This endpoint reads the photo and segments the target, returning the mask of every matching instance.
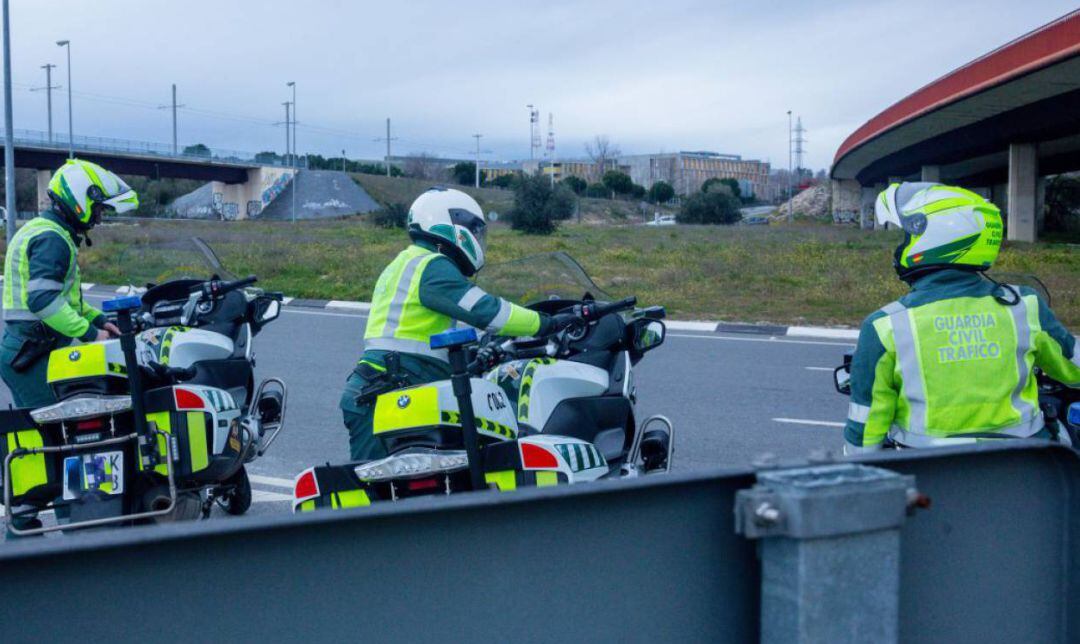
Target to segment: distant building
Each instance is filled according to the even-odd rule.
[[[704,182],[712,178],[731,178],[737,180],[744,196],[766,194],[769,174],[769,163],[756,160],[744,160],[740,156],[704,151],[682,151],[673,153],[662,153],[620,156],[617,163],[627,168],[633,181],[648,188],[658,181],[663,181],[672,185],[678,194],[688,194],[699,190]]]
[[[573,176],[584,180],[588,183],[595,183],[600,182],[605,172],[615,170],[629,173],[629,168],[621,164],[615,159],[607,159],[602,170],[599,163],[586,159],[570,159],[561,161],[535,160],[521,161],[521,168],[527,174],[541,173],[546,174],[554,173],[556,182],[569,176]]]

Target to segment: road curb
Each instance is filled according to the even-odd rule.
[[[665,324],[670,331],[702,333],[739,334],[779,337],[811,338],[855,341],[858,337],[858,329],[839,327],[791,326],[765,324],[694,320],[666,320]],[[286,296],[283,302],[286,307],[304,309],[315,309],[339,312],[368,313],[371,307],[370,302],[295,298]],[[131,287],[94,284],[83,284],[83,290],[88,293],[99,295],[129,294]]]

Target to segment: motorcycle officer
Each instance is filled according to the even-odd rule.
[[[879,195],[875,207],[878,224],[890,223],[904,230],[904,239],[894,252],[894,266],[899,278],[911,286],[910,293],[870,315],[862,325],[851,367],[851,401],[844,431],[844,453],[851,454],[880,449],[887,438],[906,447],[924,447],[953,444],[982,438],[1025,437],[1051,438],[1039,406],[1035,367],[1068,386],[1080,387],[1080,347],[1034,289],[1000,284],[983,275],[997,259],[1004,229],[999,209],[977,194],[958,187],[922,182],[893,184]],[[1064,431],[1059,440],[1069,441]]]
[[[450,371],[446,352],[429,348],[430,337],[464,324],[502,336],[543,336],[563,328],[580,318],[568,312],[549,317],[487,293],[468,280],[484,266],[486,223],[482,209],[472,197],[458,190],[435,187],[418,196],[410,208],[407,225],[412,244],[400,253],[379,276],[373,293],[364,338],[365,350],[358,364],[348,378],[340,403],[349,436],[351,459],[360,461],[385,457],[385,448],[373,437],[373,419],[376,394],[403,386],[410,386],[448,378]]]
[[[0,347],[0,377],[10,390],[15,406],[22,408],[37,408],[57,402],[47,382],[47,357],[52,350],[66,346],[75,340],[85,342],[100,341],[119,334],[119,329],[83,299],[77,256],[82,240],[107,212],[128,212],[138,207],[138,196],[122,179],[96,164],[71,158],[53,175],[47,187],[52,207],[23,225],[12,239],[6,253],[3,286],[3,310],[4,332]],[[22,516],[23,528],[40,526],[36,518]]]

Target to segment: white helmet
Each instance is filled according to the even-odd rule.
[[[484,266],[484,250],[486,231],[486,223],[482,209],[472,197],[461,191],[435,186],[418,197],[410,207],[407,226],[410,237],[415,240],[424,240],[437,245],[441,251],[453,260],[466,276],[472,276]]]
[[[137,194],[120,177],[96,164],[78,159],[68,159],[64,165],[53,174],[48,187],[48,195],[61,213],[67,216],[79,228],[86,229],[96,225],[104,212],[123,213],[136,209],[139,204]]]

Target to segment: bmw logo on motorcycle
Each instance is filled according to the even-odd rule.
[[[403,394],[398,398],[397,402],[397,406],[402,409],[406,408],[411,402],[411,398],[407,394]]]
[[[73,362],[77,361],[81,358],[81,354],[78,350],[74,350],[69,353],[68,357],[69,361]]]

